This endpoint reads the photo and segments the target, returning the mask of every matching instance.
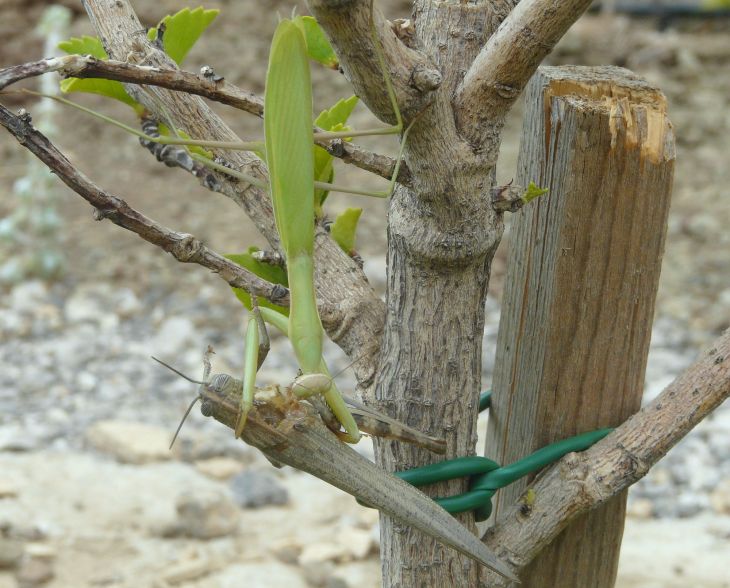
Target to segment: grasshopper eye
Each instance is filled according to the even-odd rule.
[[[201,403],[201,415],[202,413],[205,417],[209,417],[212,416],[213,412],[213,404],[208,400],[203,400]]]

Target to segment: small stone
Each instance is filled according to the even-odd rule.
[[[41,446],[41,441],[34,432],[31,432],[24,428],[16,425],[12,425],[0,428],[0,451],[15,452],[29,452],[37,449]]]
[[[248,588],[310,588],[297,570],[278,562],[254,562],[250,563],[231,565],[223,572],[213,578],[211,584],[219,588],[240,588],[244,586]]]
[[[0,571],[0,588],[19,588],[16,580],[14,574],[8,572],[4,572]]]
[[[32,558],[50,560],[55,558],[57,553],[55,549],[51,546],[43,543],[35,542],[26,544],[25,551],[26,555]]]
[[[271,550],[278,560],[286,564],[293,565],[297,563],[303,548],[299,542],[290,538],[286,538],[274,544],[271,548]]]
[[[709,508],[710,505],[709,498],[705,495],[688,494],[681,494],[677,500],[676,513],[679,518],[688,518],[696,515]]]
[[[70,297],[65,302],[64,312],[66,319],[69,323],[92,322],[101,322],[107,313],[96,296],[86,288],[81,288]]]
[[[373,541],[370,531],[349,527],[344,527],[337,534],[337,539],[339,544],[343,545],[351,557],[356,560],[360,560],[366,558],[373,547]]]
[[[196,558],[176,563],[168,567],[162,574],[162,581],[167,585],[176,585],[198,579],[211,573],[214,569],[210,561],[206,558]]]
[[[48,289],[43,282],[37,280],[33,280],[20,283],[14,287],[11,294],[11,307],[17,310],[28,312],[32,312],[38,305],[47,303],[48,295]]]
[[[652,501],[642,498],[637,498],[639,499],[630,500],[627,509],[627,516],[638,519],[648,519],[652,517],[654,509]]]
[[[24,546],[23,542],[19,540],[0,537],[0,569],[10,569],[15,567],[19,564],[24,553]]]
[[[380,532],[379,523],[375,523],[369,532],[372,540],[376,550],[380,548]]]
[[[348,550],[344,545],[327,542],[318,542],[305,545],[298,559],[299,565],[304,566],[326,562],[342,561],[348,559]]]
[[[90,392],[94,390],[97,386],[99,382],[99,378],[92,373],[87,371],[80,371],[77,376],[77,385],[81,392]]]
[[[9,309],[3,309],[3,313],[0,313],[0,333],[10,336],[22,338],[29,336],[32,331],[32,322],[26,317],[24,317],[21,313],[15,312]]]
[[[378,526],[380,516],[378,510],[374,509],[360,509],[357,515],[356,527],[369,530],[374,526]]]
[[[35,319],[32,326],[33,335],[39,337],[49,332],[59,331],[63,324],[62,315],[60,310],[57,306],[49,304],[44,304],[36,307],[34,314]]]
[[[265,471],[252,470],[242,472],[232,479],[231,486],[235,503],[244,508],[256,508],[273,505],[286,505],[289,501],[288,490],[272,475]]]
[[[139,300],[133,291],[127,288],[121,288],[115,292],[114,309],[119,316],[123,318],[128,318],[140,312],[143,308]]]
[[[18,490],[17,486],[10,481],[4,479],[0,479],[0,499],[15,498],[18,494]]]
[[[237,529],[240,517],[240,512],[227,496],[222,492],[210,489],[185,492],[179,496],[176,505],[178,519],[175,524],[163,532],[167,536],[184,536],[199,539],[209,539],[233,534]]]
[[[301,565],[302,572],[309,586],[320,588],[327,588],[330,580],[333,576],[335,569],[335,567],[333,563],[329,561],[323,561],[316,563],[310,563]]]
[[[162,323],[153,343],[155,354],[162,357],[173,357],[195,343],[195,328],[192,322],[188,319],[184,317],[172,317],[167,319]]]
[[[24,560],[16,576],[18,581],[21,586],[34,586],[42,584],[51,580],[54,576],[53,564],[50,560],[29,558]]]
[[[330,580],[331,585],[334,586],[334,581],[339,581],[339,586],[355,588],[366,587],[371,587],[376,585],[376,578],[380,578],[380,567],[379,563],[373,559],[360,562],[354,562],[348,563],[338,566]]]
[[[241,462],[231,458],[223,457],[214,457],[208,459],[196,461],[195,466],[201,473],[217,480],[226,480],[241,472],[244,466]]]
[[[179,451],[180,459],[187,462],[198,462],[220,457],[226,457],[234,459],[241,463],[249,463],[256,457],[256,450],[226,434],[221,430],[213,434],[203,434],[189,429],[184,435],[178,437],[175,446]]]
[[[174,456],[174,452],[169,449],[170,439],[170,430],[139,423],[110,420],[97,422],[87,432],[86,437],[93,447],[100,451],[114,455],[122,463],[142,464],[158,461],[169,460]]]
[[[721,514],[730,515],[730,479],[726,479],[719,484],[717,486],[710,496],[710,502],[714,512]]]

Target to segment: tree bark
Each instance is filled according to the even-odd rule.
[[[518,168],[518,184],[527,185],[531,180],[551,191],[515,217],[501,320],[486,455],[508,464],[553,441],[598,428],[619,425],[639,409],[665,237],[674,165],[674,139],[663,94],[630,72],[619,68],[545,68],[540,69],[527,88],[527,108]],[[624,520],[626,492],[574,522],[520,575],[525,587],[608,587],[614,586]],[[530,483],[526,479],[500,492],[495,512],[498,519]]]
[[[417,35],[444,76],[441,86],[409,136],[405,157],[412,175],[413,189],[398,188],[391,201],[388,223],[388,264],[386,324],[375,393],[375,404],[392,416],[426,432],[446,438],[448,446],[446,459],[475,453],[484,305],[492,257],[503,232],[501,215],[492,210],[489,196],[496,157],[494,145],[480,154],[457,133],[451,100],[464,71],[493,30],[483,22],[499,22],[485,17],[485,8],[448,3],[417,2],[414,11]],[[445,586],[474,586],[478,580],[480,566],[418,532],[381,514],[381,552],[384,587]],[[433,454],[389,441],[376,441],[377,461],[387,470],[406,469],[435,461]],[[429,487],[429,495],[447,495],[466,491],[464,479]],[[475,532],[473,516],[467,513],[457,517]]]
[[[386,323],[374,399],[378,408],[418,429],[447,438],[447,458],[475,454],[484,310],[491,261],[503,232],[502,215],[491,208],[491,193],[504,114],[513,102],[505,100],[489,120],[458,126],[466,120],[457,109],[468,109],[481,94],[481,89],[500,87],[503,67],[477,76],[480,88],[463,87],[464,76],[480,53],[490,48],[488,40],[508,17],[514,1],[464,3],[415,0],[413,14],[416,44],[430,59],[441,73],[441,82],[428,107],[422,110],[409,136],[404,154],[412,179],[410,187],[397,189],[391,201],[388,223],[388,274],[386,298]],[[384,587],[476,586],[481,572],[470,560],[381,514],[381,552]],[[589,2],[579,0],[558,11],[542,0],[528,0],[530,10],[520,11],[510,29],[519,39],[536,26],[547,37],[537,50],[524,52],[519,74],[510,80],[518,94],[543,57]],[[396,443],[376,440],[376,459],[387,470],[406,469],[434,462],[432,454]],[[429,495],[447,495],[465,492],[465,479],[428,487]],[[472,513],[457,516],[466,526],[476,530]],[[457,103],[460,88],[468,98]],[[378,88],[369,86],[370,93],[382,94]],[[494,60],[510,59],[501,52]],[[350,75],[358,75],[358,68],[353,68]]]

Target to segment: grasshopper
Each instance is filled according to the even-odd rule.
[[[363,503],[379,509],[388,515],[429,535],[511,580],[519,581],[508,565],[500,560],[473,534],[430,498],[409,484],[384,471],[339,440],[321,419],[318,411],[310,404],[299,399],[291,388],[275,386],[257,389],[241,439],[248,444],[257,448],[275,465],[285,464],[307,472],[354,496]],[[210,347],[205,356],[203,381],[199,381],[198,395],[188,409],[201,400],[201,413],[235,430],[240,420],[242,381],[225,374],[211,374]],[[367,408],[368,414],[357,422],[367,431],[368,422],[375,420],[375,428],[370,432],[377,435],[382,428],[389,435],[426,446],[438,452],[443,451],[443,441],[426,436]],[[353,406],[353,414],[360,414],[357,408]]]

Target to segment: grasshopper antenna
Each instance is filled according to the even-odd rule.
[[[183,425],[196,402],[202,398],[198,395],[193,400],[188,407],[176,430],[170,445],[169,448],[171,450]],[[207,383],[193,379],[159,359],[151,355],[151,358],[181,377],[192,383],[200,385],[206,385]]]
[[[171,450],[182,427],[184,423],[191,411],[196,402],[200,400],[200,396],[196,396],[192,401],[188,407],[184,415],[177,428],[170,445],[169,448]]]
[[[191,378],[181,372],[165,362],[151,355],[151,358],[165,367],[179,376],[183,378],[192,383],[200,385],[204,385],[208,383],[206,382],[199,381]]]

